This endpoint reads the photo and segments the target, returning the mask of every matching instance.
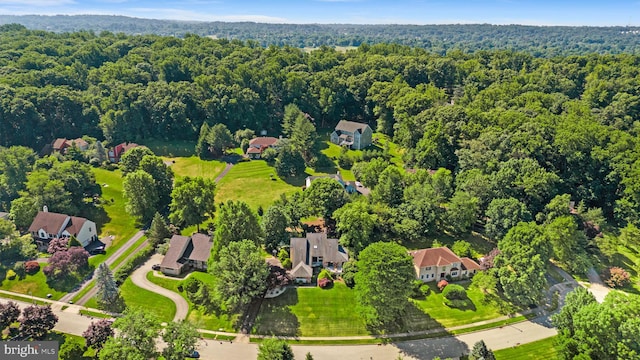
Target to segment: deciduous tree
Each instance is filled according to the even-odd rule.
[[[17,304],[13,301],[9,301],[5,303],[0,303],[0,332],[6,328],[13,323],[17,321],[20,315],[20,310]]]
[[[313,181],[308,189],[305,190],[304,195],[305,203],[314,213],[322,216],[327,223],[331,219],[334,211],[345,205],[349,201],[348,196],[343,186],[336,180],[329,178],[320,178]]]
[[[41,339],[52,329],[53,329],[58,321],[58,317],[53,312],[50,306],[45,306],[34,305],[26,307],[22,311],[22,315],[19,319],[20,325],[19,332],[21,336],[26,338]]]
[[[263,235],[258,218],[254,211],[245,203],[241,201],[229,201],[221,205],[216,220],[216,226],[211,253],[210,263],[218,259],[218,255],[223,248],[227,247],[230,243],[240,241],[247,239],[252,241],[257,244],[261,244]]]
[[[499,199],[494,199],[490,202],[485,214],[487,218],[485,228],[487,236],[497,241],[503,238],[510,229],[522,221],[527,222],[532,220],[531,215],[524,204],[516,198],[501,198]]]
[[[107,319],[102,319],[91,323],[88,328],[84,331],[82,335],[85,339],[87,347],[90,347],[94,349],[99,352],[108,339],[114,337],[114,332],[112,326],[112,321]]]
[[[287,244],[290,238],[290,234],[287,230],[291,221],[290,220],[283,209],[281,205],[271,205],[262,217],[262,225],[265,242],[265,247],[268,252],[275,250],[282,244]]]
[[[199,232],[199,225],[206,220],[212,218],[215,211],[215,207],[214,198],[216,185],[213,179],[207,179],[200,177],[191,178],[187,176],[177,180],[171,194],[170,214],[169,218],[175,225],[186,226],[196,225]]]
[[[158,321],[149,313],[139,309],[127,309],[123,316],[119,318],[113,323],[113,327],[118,330],[117,335],[108,339],[99,354],[99,359],[103,360],[118,359],[132,359],[139,360],[154,358],[157,356],[156,344],[155,341],[159,333],[160,325]]]
[[[139,221],[143,223],[150,221],[157,210],[158,210],[159,198],[153,177],[145,171],[137,170],[126,175],[123,180],[123,195],[127,201],[125,208],[128,213],[133,216]]]
[[[162,334],[162,339],[167,345],[162,352],[163,357],[167,360],[180,360],[184,359],[186,354],[190,354],[194,351],[199,340],[200,336],[196,328],[191,323],[184,321],[178,322],[169,322],[164,330]]]
[[[294,356],[293,352],[290,346],[283,340],[275,338],[268,338],[263,341],[260,345],[258,349],[258,355],[257,360],[293,360]]]

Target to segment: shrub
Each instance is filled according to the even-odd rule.
[[[319,274],[318,277],[319,281],[321,279],[328,279],[332,281],[333,281],[333,274],[329,271],[327,269],[323,269]]]
[[[440,291],[444,291],[442,290],[449,284],[448,281],[444,280],[440,280],[437,284],[437,288],[438,287]]]
[[[291,269],[292,267],[292,263],[290,259],[288,258],[287,258],[282,261],[282,266],[286,269]]]
[[[154,251],[154,247],[150,246],[146,246],[141,252],[135,254],[133,258],[132,258],[115,271],[114,278],[117,284],[121,285],[131,273],[134,270],[145,262]]]
[[[463,300],[467,298],[466,290],[461,286],[456,284],[450,284],[446,286],[442,292],[443,296],[447,299],[452,300]]]
[[[22,261],[18,261],[14,263],[13,269],[20,278],[23,278],[25,275],[25,263]]]
[[[183,286],[185,290],[189,293],[195,293],[199,290],[202,285],[202,282],[194,277],[189,277],[183,282]]]
[[[318,280],[318,286],[323,289],[325,289],[331,286],[333,282],[332,281],[332,280],[327,278],[323,278]]]
[[[605,283],[611,287],[615,288],[616,287],[623,287],[627,285],[630,281],[630,276],[628,272],[623,269],[619,267],[610,267],[604,271],[603,276],[605,279]]]
[[[412,285],[412,292],[411,297],[416,299],[425,297],[421,290],[421,287],[425,284],[420,280],[415,279],[417,280],[413,280]]]
[[[342,272],[341,276],[344,282],[347,287],[352,288],[355,286],[355,275],[357,272],[357,262],[352,259],[343,264]]]
[[[444,304],[449,307],[458,308],[463,308],[467,305],[467,301],[465,300],[453,299],[455,300],[445,299],[444,300]]]
[[[33,275],[33,274],[37,273],[40,269],[40,264],[36,261],[28,261],[24,263],[24,268],[27,274]]]
[[[6,277],[10,280],[14,280],[16,278],[17,274],[14,270],[10,269],[9,269],[6,274]]]
[[[420,292],[422,293],[423,297],[427,297],[430,294],[431,290],[429,286],[425,284],[423,284],[420,288]]]

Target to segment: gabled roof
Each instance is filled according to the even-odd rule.
[[[478,263],[471,259],[467,257],[463,257],[462,259],[461,257],[463,271],[464,270],[481,270],[481,266]]]
[[[180,260],[182,256],[190,242],[188,237],[179,235],[173,235],[170,240],[170,244],[169,248],[166,253],[161,264],[161,267],[177,269],[183,266]]]
[[[290,272],[291,276],[295,278],[311,278],[313,274],[313,271],[311,267],[302,262],[299,262]]]
[[[326,233],[322,232],[323,233],[307,233],[305,238],[291,238],[290,243],[290,251],[292,262],[296,267],[300,262],[311,266],[312,257],[322,256],[324,262],[342,263],[348,261],[348,255],[345,249],[340,246],[337,239],[328,239]]]
[[[207,261],[209,257],[212,244],[211,237],[204,234],[197,233],[189,237],[178,235],[173,235],[171,239],[169,248],[161,264],[161,267],[176,269],[180,268],[186,260],[201,261]]]
[[[75,236],[77,235],[83,226],[87,219],[84,218],[71,216],[70,220],[65,229],[66,231]]]
[[[366,128],[370,125],[363,123],[354,122],[350,121],[342,120],[335,126],[335,131],[343,131],[351,133],[355,133],[356,131],[360,131],[361,133]]]
[[[50,234],[57,234],[61,230],[64,223],[67,219],[68,215],[50,212],[39,211],[34,219],[31,224],[28,230],[30,232],[36,232],[42,229],[46,232]]]
[[[278,138],[272,137],[257,137],[255,138],[250,140],[250,143],[249,141],[250,146],[262,147],[266,147],[273,146],[278,140]]]
[[[260,148],[253,147],[249,147],[246,152],[248,153],[246,154],[252,154],[250,153],[259,154],[262,152]]]
[[[409,252],[413,258],[414,264],[419,267],[438,266],[444,266],[449,265],[453,263],[462,261],[459,257],[448,248],[446,247],[439,247],[437,248],[423,249],[415,251]]]
[[[58,138],[54,140],[53,145],[52,144],[53,149],[58,151],[62,149],[67,146],[67,139],[65,138]]]

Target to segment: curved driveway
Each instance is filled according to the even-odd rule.
[[[130,277],[134,284],[139,287],[153,292],[170,299],[176,304],[176,312],[173,321],[179,321],[185,319],[188,313],[189,306],[186,300],[180,295],[174,292],[152,283],[146,278],[146,274],[152,270],[152,265],[159,263],[162,259],[162,255],[155,254],[145,263],[140,267],[134,271]]]

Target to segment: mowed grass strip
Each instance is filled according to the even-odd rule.
[[[120,170],[112,171],[99,168],[93,168],[97,184],[101,185],[102,191],[103,207],[106,212],[108,219],[102,225],[99,236],[104,237],[110,235],[115,235],[111,246],[107,247],[107,255],[114,251],[134,235],[137,231],[135,219],[125,211],[125,206],[126,202],[122,193],[122,174]],[[92,258],[99,259],[104,259],[104,255],[100,255]]]
[[[216,178],[226,166],[225,162],[217,160],[203,160],[195,156],[189,157],[163,157],[163,160],[169,164],[176,177],[182,177],[187,176],[209,178]]]
[[[368,334],[363,318],[358,314],[354,306],[357,302],[355,298],[355,292],[337,281],[331,289],[321,289],[317,287],[308,287],[288,288],[285,293],[274,299],[265,299],[261,307],[256,322],[255,330],[256,334],[291,336],[355,336]]]
[[[494,351],[495,358],[498,360],[529,360],[538,359],[553,360],[560,359],[559,353],[561,348],[556,343],[557,336],[548,338],[510,348]]]
[[[281,194],[290,194],[300,190],[300,187],[295,186],[286,182],[278,177],[274,168],[270,167],[264,160],[254,160],[236,164],[221,180],[218,184],[216,192],[216,203],[232,200],[240,200],[245,202],[251,206],[254,210],[261,206],[265,209],[276,200],[279,199]]]

